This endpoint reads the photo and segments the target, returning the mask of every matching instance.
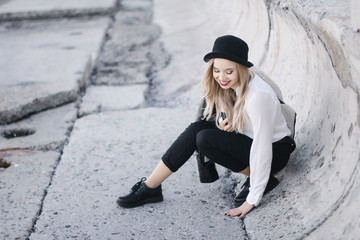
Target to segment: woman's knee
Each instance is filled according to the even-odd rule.
[[[290,146],[286,145],[282,144],[284,145],[275,145],[273,148],[273,157],[272,161],[271,174],[274,174],[282,170],[287,164],[289,160],[291,152],[292,151]]]
[[[196,144],[197,148],[201,151],[202,149],[206,149],[210,144],[209,143],[210,132],[207,128],[206,130],[202,130],[197,133],[196,138]]]
[[[204,129],[207,129],[212,127],[211,123],[203,121],[198,121],[191,123],[185,130],[185,132],[189,132],[197,134],[200,131]]]

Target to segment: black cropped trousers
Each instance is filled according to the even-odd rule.
[[[252,139],[245,135],[233,132],[228,132],[218,129],[213,121],[206,121],[200,120],[189,125],[185,130],[173,143],[165,153],[162,158],[163,163],[173,172],[176,172],[192,155],[197,150],[214,162],[234,172],[240,172],[249,166],[250,151],[252,143]],[[285,167],[288,161],[291,153],[295,147],[294,141],[290,137],[286,137],[274,143],[273,144],[273,156],[271,170],[271,174],[275,174]]]

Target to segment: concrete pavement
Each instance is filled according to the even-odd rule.
[[[87,83],[93,64],[100,49],[109,20],[106,16],[89,20],[68,20],[32,22],[20,22],[21,27],[15,27],[13,22],[3,23],[0,43],[2,47],[0,53],[0,77],[1,81],[0,100],[0,124],[10,123],[37,112],[75,101],[78,97],[81,90]],[[14,55],[14,49],[18,51]],[[24,44],[24,37],[27,42]]]
[[[65,149],[44,203],[43,211],[36,224],[35,232],[31,235],[29,239],[60,239],[64,238],[89,239],[220,239],[225,235],[230,239],[235,239],[242,234],[241,221],[224,216],[224,212],[230,204],[231,188],[227,178],[206,186],[199,182],[196,163],[194,158],[179,171],[163,184],[164,202],[157,204],[153,204],[133,209],[123,209],[118,207],[115,201],[119,195],[127,194],[131,187],[143,176],[148,176],[166,149],[188,123],[188,119],[193,117],[191,113],[185,114],[184,109],[170,109],[149,108],[135,110],[101,113],[82,118],[76,121],[69,143]],[[169,122],[176,123],[169,126]]]

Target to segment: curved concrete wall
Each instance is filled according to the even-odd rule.
[[[359,113],[360,59],[360,35],[351,30],[350,13],[350,1],[340,1],[330,0],[325,3],[314,3],[308,0],[268,1],[261,0],[193,1],[183,1],[155,0],[155,20],[163,29],[163,42],[174,58],[167,69],[160,73],[156,80],[160,86],[169,86],[167,92],[160,92],[158,98],[168,98],[181,95],[191,108],[195,100],[199,99],[200,93],[196,85],[201,77],[202,56],[209,51],[215,38],[220,35],[227,34],[237,35],[248,42],[250,49],[250,60],[273,78],[282,89],[285,100],[297,110],[298,115],[296,129],[297,150],[293,154],[288,166],[278,176],[281,181],[281,185],[264,198],[261,205],[245,218],[245,224],[249,237],[255,239],[294,239],[298,238],[319,239],[356,239],[360,234],[360,214],[356,201],[360,199],[359,146],[360,133],[359,129],[360,117]]]

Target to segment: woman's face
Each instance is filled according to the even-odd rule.
[[[213,71],[213,75],[215,79],[218,83],[223,89],[227,89],[231,88],[235,90],[240,84],[239,77],[237,70],[236,63],[225,59],[217,58],[215,59],[214,60]]]

